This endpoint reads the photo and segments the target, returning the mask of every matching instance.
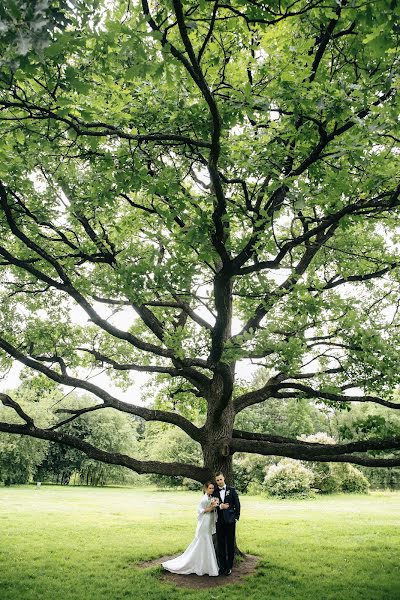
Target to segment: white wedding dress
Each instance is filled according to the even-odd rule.
[[[198,507],[198,522],[195,537],[184,553],[177,557],[162,563],[163,567],[170,572],[184,575],[193,573],[200,575],[218,576],[218,564],[212,539],[212,535],[215,531],[216,516],[215,511],[209,512],[203,512],[210,504],[210,497],[205,493]]]

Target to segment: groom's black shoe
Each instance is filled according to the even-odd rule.
[[[227,569],[224,573],[225,576],[230,576],[232,573],[232,569]]]
[[[226,569],[224,568],[219,568],[219,576],[224,575],[225,575],[226,571]]]

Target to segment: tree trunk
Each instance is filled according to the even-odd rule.
[[[220,418],[216,420],[213,419],[213,415],[209,413],[205,427],[206,437],[206,441],[203,446],[204,466],[208,468],[212,473],[212,479],[214,479],[215,474],[220,471],[224,474],[227,485],[234,486],[234,477],[232,460],[232,456],[229,445],[232,435],[235,415],[233,409],[233,405],[231,401],[223,412]],[[239,549],[235,539],[235,563],[237,563],[237,559],[246,555]]]
[[[219,451],[212,447],[208,447],[203,449],[204,463],[205,467],[209,469],[211,474],[211,479],[214,479],[216,472],[222,472],[228,485],[233,485],[234,481],[232,465],[232,455],[222,456]]]
[[[234,482],[232,463],[232,456],[230,452],[230,442],[232,435],[235,415],[232,402],[229,402],[228,406],[225,408],[220,416],[216,417],[212,402],[210,405],[206,423],[204,428],[205,434],[205,440],[202,447],[204,462],[204,466],[209,469],[213,479],[216,472],[220,471],[224,474],[226,482],[232,486]]]

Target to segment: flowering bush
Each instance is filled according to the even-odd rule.
[[[270,495],[282,497],[301,495],[307,495],[310,491],[314,476],[311,470],[307,468],[300,462],[288,458],[280,461],[279,464],[270,466],[267,470],[264,482],[265,488]]]

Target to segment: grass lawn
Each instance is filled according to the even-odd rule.
[[[237,584],[206,590],[181,589],[159,580],[160,567],[141,569],[135,566],[138,561],[181,552],[192,539],[195,527],[195,509],[201,495],[193,492],[177,492],[123,488],[43,487],[23,486],[0,489],[0,600],[142,600],[212,600],[263,599],[324,600],[400,600],[400,493],[372,493],[368,496],[344,495],[297,501],[280,501],[248,496],[242,498],[242,516],[238,529],[238,545],[245,551],[263,557],[255,574]]]

